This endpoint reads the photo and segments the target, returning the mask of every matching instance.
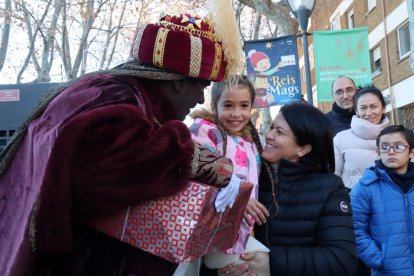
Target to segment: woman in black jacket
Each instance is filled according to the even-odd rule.
[[[301,275],[353,275],[356,268],[356,257],[354,232],[350,199],[341,179],[333,174],[334,168],[334,157],[332,137],[329,122],[325,115],[313,106],[302,103],[294,103],[283,106],[273,122],[270,129],[266,135],[266,145],[263,150],[262,156],[265,161],[259,183],[259,201],[266,206],[270,214],[265,224],[260,225],[256,224],[254,237],[270,248],[270,253],[252,253],[244,256],[246,263],[236,266],[228,266],[219,271],[219,275],[269,275],[288,275],[292,276]],[[263,217],[259,208],[249,208],[246,212],[256,217]]]

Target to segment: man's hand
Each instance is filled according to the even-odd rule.
[[[194,153],[192,162],[191,167],[191,174],[190,178],[201,182],[207,184],[212,185],[218,187],[226,187],[229,183],[233,174],[233,165],[230,159],[213,152],[212,151],[196,142],[195,141]]]
[[[215,201],[215,205],[216,211],[220,213],[226,211],[224,210],[228,207],[232,207],[239,192],[240,184],[241,180],[235,175],[233,175],[229,183],[226,187],[220,189],[218,193]]]
[[[240,258],[246,262],[238,265],[229,265],[223,268],[218,270],[218,275],[221,276],[270,276],[269,253],[261,252],[254,252],[252,253],[242,254]]]

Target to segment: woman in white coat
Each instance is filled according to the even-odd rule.
[[[379,89],[372,85],[368,85],[357,90],[354,97],[354,106],[356,113],[353,117],[351,123],[351,128],[338,133],[334,138],[335,162],[335,174],[341,177],[345,185],[348,189],[352,189],[362,176],[366,168],[373,165],[375,160],[379,158],[376,149],[376,138],[380,131],[389,124],[389,119],[385,116],[386,104],[383,95]]]

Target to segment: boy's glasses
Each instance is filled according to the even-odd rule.
[[[335,96],[339,97],[343,97],[345,93],[348,95],[353,95],[355,92],[355,88],[351,87],[348,87],[344,90],[340,89],[334,92]]]
[[[390,146],[392,145],[382,145],[377,147],[380,153],[386,153],[390,152],[391,148],[395,150],[393,151],[397,153],[402,153],[406,151],[407,148],[410,148],[410,146],[402,144],[397,144],[399,145]]]

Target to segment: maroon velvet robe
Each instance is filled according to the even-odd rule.
[[[24,139],[5,175],[0,180],[1,211],[5,214],[0,221],[1,240],[0,257],[0,274],[22,275],[27,273],[35,267],[35,274],[50,275],[170,275],[175,265],[84,227],[81,222],[99,216],[114,213],[127,206],[137,204],[144,200],[174,193],[180,190],[189,176],[194,147],[189,131],[181,121],[176,120],[175,110],[154,86],[155,81],[143,80],[131,77],[120,77],[101,75],[85,78],[71,86],[54,99],[40,117],[32,122]],[[36,259],[30,252],[27,232],[30,227],[30,242],[36,254]],[[156,116],[162,126],[153,123]]]

